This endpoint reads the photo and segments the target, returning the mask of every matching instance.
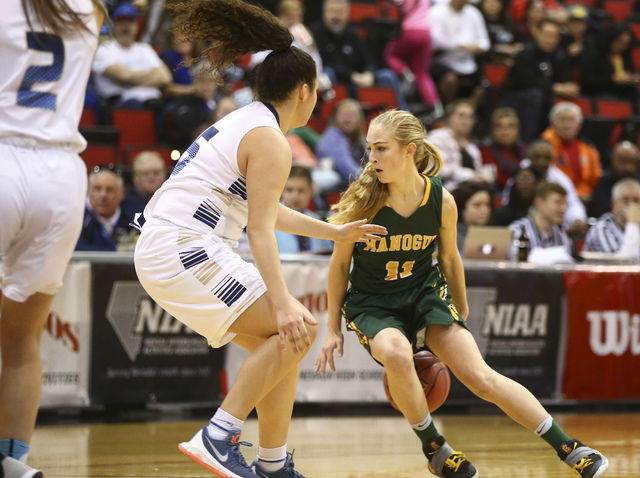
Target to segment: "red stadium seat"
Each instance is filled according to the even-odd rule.
[[[119,147],[122,152],[127,145],[155,145],[157,141],[156,137],[154,116],[152,112],[148,110],[114,109],[112,115],[112,121],[113,125],[120,130],[120,140]]]
[[[365,109],[375,110],[397,108],[397,101],[394,90],[388,87],[359,87],[357,93],[358,99]]]
[[[626,20],[631,14],[633,10],[633,2],[625,0],[603,0],[602,5],[603,10],[610,14],[615,22],[622,22]]]
[[[489,63],[484,65],[484,76],[489,83],[490,86],[494,87],[498,87],[502,85],[506,79],[509,73],[510,69],[508,66],[497,64],[493,64]]]
[[[352,2],[350,9],[350,21],[354,23],[359,23],[363,21],[368,19],[377,20],[381,20],[381,10],[380,6],[375,4]]]
[[[79,125],[82,127],[92,127],[96,125],[96,121],[95,114],[94,110],[88,108],[84,108],[81,116]]]
[[[596,99],[595,101],[598,115],[604,118],[618,120],[630,119],[634,114],[632,105],[630,101],[609,99]]]
[[[594,112],[592,101],[592,99],[588,97],[577,97],[573,98],[555,97],[554,100],[554,105],[562,101],[568,101],[578,105],[581,109],[584,117],[593,116]]]
[[[115,147],[106,145],[90,145],[80,154],[85,164],[89,173],[97,166],[103,166],[111,164],[115,165],[119,165],[118,153]]]
[[[640,47],[633,47],[631,51],[631,55],[635,68],[636,71],[640,71]]]
[[[629,23],[629,27],[633,33],[634,37],[636,43],[640,42],[640,22],[635,21],[637,22],[631,22]],[[638,69],[638,65],[636,65],[636,69]]]

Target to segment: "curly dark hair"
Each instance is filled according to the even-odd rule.
[[[231,65],[242,55],[267,50],[273,50],[271,54],[266,58],[256,73],[254,88],[259,99],[263,101],[284,101],[294,88],[303,83],[314,86],[316,79],[316,70],[314,61],[308,54],[292,46],[293,37],[287,28],[272,14],[262,7],[250,4],[242,0],[192,0],[167,6],[177,14],[171,31],[191,42],[203,41],[211,44],[202,52],[201,57],[206,57],[211,64],[211,68],[219,79],[223,69]]]

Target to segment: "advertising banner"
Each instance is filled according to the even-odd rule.
[[[525,386],[538,398],[555,398],[559,352],[559,336],[562,314],[562,275],[552,271],[493,269],[471,269],[465,271],[470,312],[467,322],[475,338],[481,353],[489,366],[500,373],[515,380]],[[474,397],[472,393],[454,379],[451,386],[450,399]]]
[[[93,316],[91,376],[90,390],[92,402],[103,404],[138,403],[214,402],[220,398],[220,374],[223,363],[223,350],[209,347],[205,338],[197,334],[169,315],[148,296],[137,280],[133,264],[105,263],[93,263]]]
[[[40,408],[63,406],[76,406],[80,407],[89,405],[89,370],[91,329],[90,290],[91,265],[87,262],[72,262],[67,267],[63,281],[63,285],[56,295],[46,322],[41,344],[41,354],[43,366],[43,384]]]
[[[585,400],[636,399],[640,398],[640,317],[640,274],[593,272],[581,272],[575,271],[564,274],[568,310],[566,358],[562,388],[563,397],[567,399]]]
[[[334,354],[336,373],[329,372],[323,376],[315,372],[315,362],[326,336],[328,261],[309,262],[282,262],[284,278],[291,294],[309,309],[319,323],[317,339],[301,363],[301,369],[296,398],[296,402],[377,402],[386,401],[382,383],[384,369],[374,361],[360,344],[355,333],[343,330],[345,340],[343,357],[339,358]],[[233,344],[228,344],[225,362],[225,369],[227,373],[228,387],[232,384],[242,363],[248,354],[245,350]]]

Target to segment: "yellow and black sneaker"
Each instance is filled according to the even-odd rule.
[[[604,475],[608,467],[608,459],[599,452],[584,445],[579,440],[571,440],[563,443],[558,453],[558,457],[567,464],[580,476],[584,478],[598,478]]]
[[[448,445],[442,435],[430,441],[428,445],[423,447],[423,451],[429,462],[428,467],[430,472],[436,476],[442,478],[474,478],[478,477],[478,473],[474,466],[466,459],[463,453],[454,450]]]

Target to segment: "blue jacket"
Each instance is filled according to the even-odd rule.
[[[83,227],[77,244],[75,250],[88,251],[116,251],[118,244],[119,237],[125,234],[129,234],[133,228],[128,224],[132,221],[122,211],[112,234],[110,237],[93,212],[85,208]]]

